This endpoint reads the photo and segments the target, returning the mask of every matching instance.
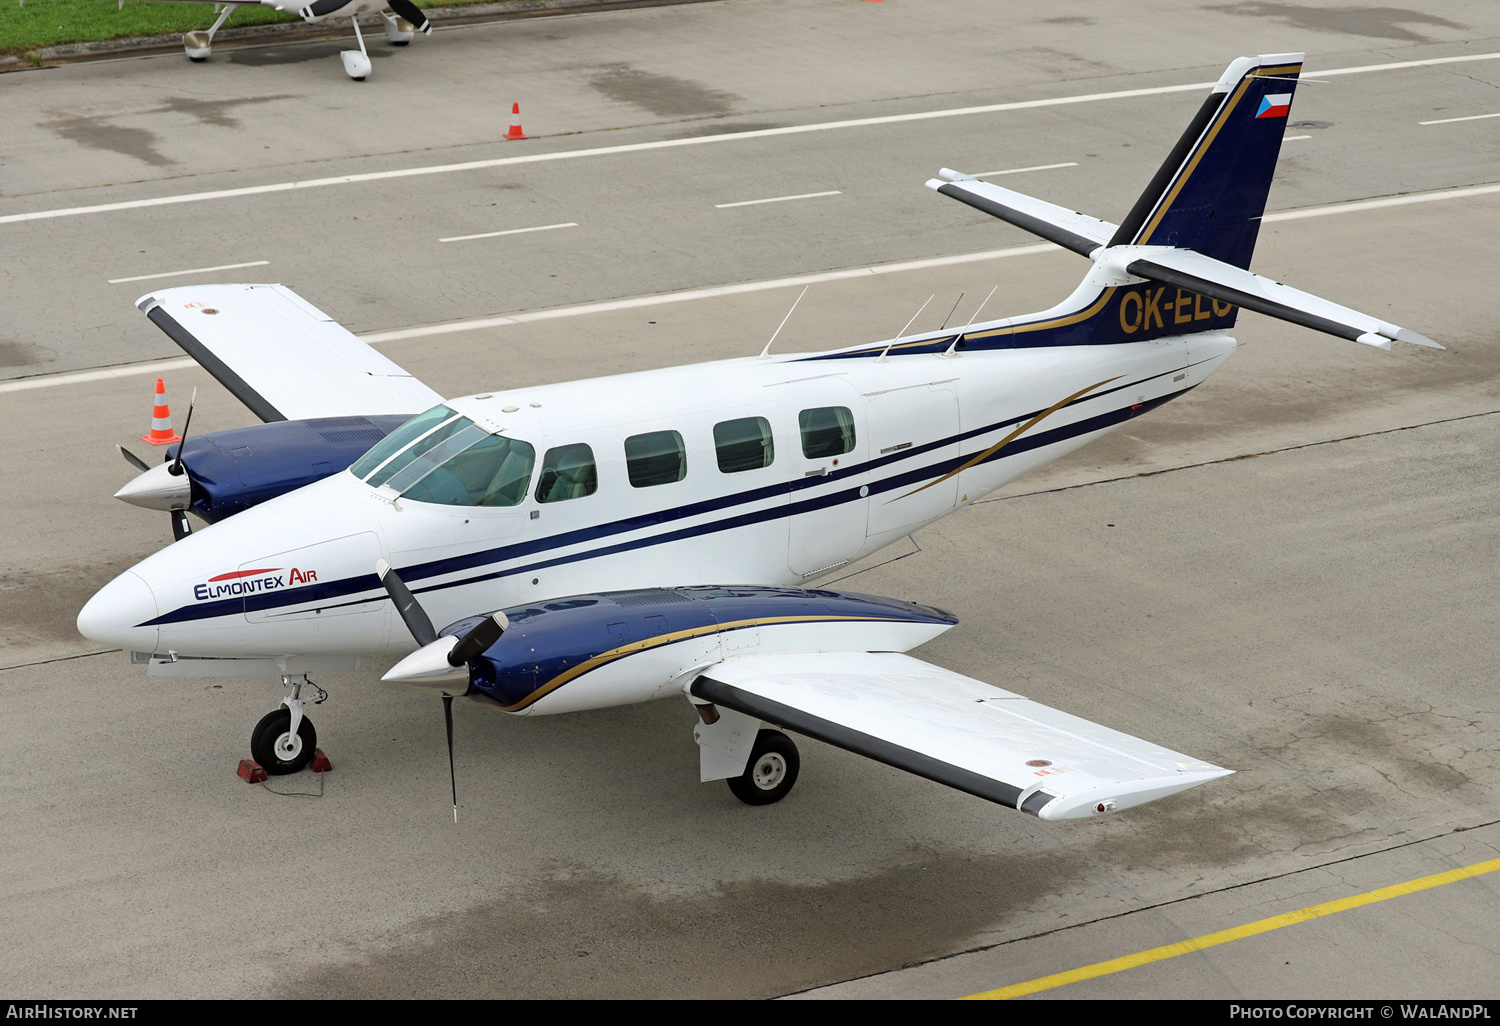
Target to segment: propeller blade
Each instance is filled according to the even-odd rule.
[[[396,573],[389,563],[382,559],[376,563],[377,574],[410,632],[419,645],[424,647],[437,640],[438,635],[430,619],[409,589]]]
[[[193,532],[185,510],[177,509],[170,512],[174,541],[179,541],[188,536]]]
[[[498,611],[488,616],[465,635],[450,652],[447,657],[450,664],[455,667],[461,666],[476,658],[496,642],[509,626],[508,620],[503,613]]]
[[[431,27],[425,14],[410,0],[387,0],[387,6],[397,15],[408,21],[417,30],[430,35]]]
[[[123,446],[117,443],[117,448],[124,459],[139,470],[144,472],[150,469],[148,464]]]
[[[454,768],[453,726],[452,709],[453,696],[444,692],[442,696],[444,706],[448,751],[450,763],[450,780],[452,791],[453,813],[454,823],[457,824],[456,781],[456,772]]]
[[[182,456],[190,427],[192,415],[196,400],[196,386],[190,398],[190,403],[184,423],[181,439],[177,444],[177,454],[175,464],[171,472],[175,476],[181,476],[183,472]]]

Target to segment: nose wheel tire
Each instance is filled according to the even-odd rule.
[[[251,741],[252,758],[270,775],[283,775],[297,772],[306,767],[313,757],[316,745],[316,732],[309,718],[304,716],[295,735],[290,732],[291,713],[284,706],[268,714],[260,720],[252,732]]]
[[[800,766],[800,758],[795,744],[782,732],[762,729],[758,734],[744,773],[726,781],[733,794],[743,802],[750,805],[765,805],[778,802],[788,794],[796,782]]]

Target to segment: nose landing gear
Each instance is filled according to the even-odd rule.
[[[304,674],[282,676],[289,691],[280,708],[269,713],[258,722],[251,735],[252,758],[270,775],[283,775],[297,772],[307,766],[314,756],[316,745],[316,732],[311,721],[304,716],[303,708],[307,701],[302,694],[304,686],[312,690],[312,704],[320,704],[328,697],[327,692],[308,680]]]

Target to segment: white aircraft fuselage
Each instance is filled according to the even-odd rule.
[[[534,472],[524,501],[509,507],[439,505],[402,498],[344,471],[211,526],[145,559],[102,590],[79,617],[87,635],[134,651],[187,657],[282,659],[281,669],[326,668],[349,656],[404,653],[415,648],[374,573],[378,559],[399,569],[438,625],[493,609],[594,592],[701,584],[805,584],[892,543],[1202,382],[1234,352],[1235,340],[1218,331],[1123,344],[840,359],[826,353],[740,359],[468,396],[445,404],[487,431],[528,442],[536,453],[584,442],[597,463],[597,490],[566,501],[539,502]],[[686,452],[686,474],[671,483],[635,488],[628,479],[624,441],[633,435],[678,431]],[[774,446],[769,466],[725,474],[716,457],[714,425],[757,416],[769,422]],[[840,455],[808,458],[802,445],[801,412],[845,408],[853,417],[853,448]]]

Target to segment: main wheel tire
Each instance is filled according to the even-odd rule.
[[[741,776],[727,779],[727,784],[734,795],[744,803],[755,806],[772,804],[779,801],[787,795],[795,784],[800,766],[800,758],[795,744],[782,732],[762,729],[757,736],[745,771]]]
[[[297,772],[306,767],[313,757],[316,745],[316,732],[309,718],[303,716],[295,738],[290,733],[291,712],[286,708],[282,707],[262,717],[252,732],[251,743],[252,758],[270,775],[283,775]]]

